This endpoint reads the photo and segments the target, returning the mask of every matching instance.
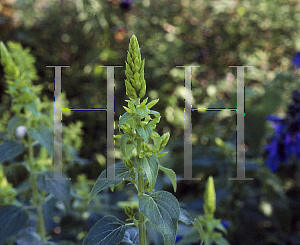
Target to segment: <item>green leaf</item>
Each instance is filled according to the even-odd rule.
[[[149,141],[150,135],[151,135],[153,131],[152,127],[149,123],[144,127],[138,126],[136,129],[140,136],[147,142]]]
[[[46,172],[39,175],[37,181],[38,187],[43,191],[47,193],[49,193],[53,195],[61,201],[64,205],[67,213],[69,212],[71,205],[70,185],[70,181],[68,180],[46,180],[46,178],[53,178],[54,176],[54,172],[52,171],[48,171],[50,172]],[[67,177],[63,175],[63,179]]]
[[[105,180],[100,178],[106,178],[106,169],[101,173],[96,182],[91,192],[89,197],[88,202],[89,203],[94,196],[101,191],[106,188],[112,185],[118,186],[116,185],[118,185],[125,180],[131,178],[131,171],[126,168],[124,163],[122,161],[121,163],[115,164],[115,177],[116,179],[109,179]],[[124,180],[117,180],[117,177],[118,178],[124,178]]]
[[[1,146],[0,144],[0,163],[5,161],[13,159],[23,153],[24,149],[24,145],[15,141],[10,140],[6,140]]]
[[[150,137],[153,139],[154,143],[154,149],[159,149],[161,143],[161,139],[159,134],[157,132],[153,132]]]
[[[214,226],[219,230],[223,232],[223,233],[227,235],[228,234],[227,230],[222,224],[220,220],[218,220],[219,222]]]
[[[181,240],[177,243],[175,244],[178,245],[195,244],[198,244],[200,239],[199,233],[197,229],[195,228],[191,230],[192,231],[188,233],[188,234],[184,236],[182,240]]]
[[[193,223],[194,221],[194,220],[186,210],[182,208],[180,208],[180,216],[179,221],[180,221],[186,224],[187,225],[189,225]]]
[[[158,166],[159,162],[157,157],[154,155],[150,155],[152,156],[146,157],[141,158],[143,159],[137,158],[138,163],[144,170],[146,174],[147,178],[149,182],[149,187],[151,191],[152,191],[155,185],[158,173]]]
[[[131,138],[126,134],[123,134],[120,140],[120,147],[122,152],[125,157],[126,158],[130,159],[134,145],[130,144],[131,145],[127,145],[127,141]]]
[[[159,154],[156,156],[159,158],[161,158],[167,154],[168,154],[168,152],[164,152]]]
[[[28,214],[24,211],[23,207],[19,207],[10,205],[6,206],[0,206],[0,228],[1,226],[0,233],[0,245],[3,245],[7,239],[14,235],[18,233],[18,231],[25,227],[26,223],[28,219]]]
[[[171,169],[166,168],[160,165],[159,164],[159,169],[166,173],[171,180],[173,187],[175,193],[177,189],[176,175],[175,172]]]
[[[158,191],[153,194],[149,195],[145,195],[145,194],[140,197],[139,203],[139,207],[140,211],[155,227],[162,234],[164,238],[164,245],[171,245],[175,244],[177,230],[178,226],[178,222],[180,215],[180,208],[178,200],[170,193],[165,191]]]
[[[193,225],[197,228],[198,232],[199,232],[201,241],[202,241],[200,245],[202,245],[203,242],[205,238],[205,233],[203,229],[203,226],[200,221],[196,218],[195,217]]]
[[[141,106],[144,106],[147,102],[148,100],[148,96],[146,99],[145,98],[141,104]]]
[[[160,116],[160,113],[156,111],[152,110],[150,110],[149,114],[159,114]]]
[[[91,229],[87,236],[83,241],[83,245],[116,245],[120,243],[123,239],[125,235],[126,228],[125,223],[113,216],[105,216],[94,225]]]
[[[119,127],[123,126],[121,125],[123,124],[129,120],[134,118],[134,114],[131,114],[127,112],[125,112],[120,118],[119,123]]]
[[[40,125],[37,127],[32,129],[28,129],[28,135],[32,138],[39,141],[39,142],[42,146],[46,148],[51,157],[53,158],[54,150],[54,137],[53,130],[52,130],[48,127],[44,125]]]
[[[148,123],[145,127],[144,129],[146,134],[146,140],[147,138],[146,142],[148,142],[151,134],[152,134],[153,130],[151,125]]]
[[[18,115],[15,115],[9,120],[7,129],[8,133],[10,136],[14,135],[14,132],[17,127],[21,125],[24,125],[26,121],[24,118]]]
[[[216,241],[215,239],[215,243],[218,245],[230,245],[230,244],[225,238],[221,237],[219,237],[219,239],[218,237]]]
[[[14,242],[16,243],[14,244],[31,245],[43,245],[41,238],[36,232],[32,231],[27,231],[23,232],[22,232],[19,234],[18,235]]]
[[[130,101],[128,101],[128,105],[129,109],[131,109],[134,113],[136,110],[134,104],[134,102]]]
[[[137,107],[136,110],[137,114],[141,116],[142,117],[146,117],[148,114],[148,110],[146,106],[144,104],[143,106]]]
[[[154,100],[148,103],[147,106],[148,109],[152,108],[159,100],[160,99],[155,99],[157,100]]]
[[[25,105],[25,108],[32,112],[33,116],[36,118],[38,117],[40,113],[39,112],[35,101],[33,101],[29,104]]]

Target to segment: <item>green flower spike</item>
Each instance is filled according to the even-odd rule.
[[[126,90],[126,94],[128,95],[131,100],[135,100],[144,97],[144,96],[146,92],[146,82],[144,78],[144,66],[145,60],[141,60],[140,48],[139,47],[138,41],[135,35],[133,35],[130,40],[129,46],[129,50],[127,56],[126,68],[125,73],[127,79],[125,81]]]
[[[212,217],[216,209],[216,196],[215,192],[214,181],[212,176],[209,176],[209,177],[206,184],[206,188],[204,196],[204,202],[205,200],[204,207],[204,211],[206,215]]]

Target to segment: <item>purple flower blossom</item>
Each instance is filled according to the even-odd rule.
[[[292,64],[296,66],[298,68],[300,68],[300,52],[297,52],[294,57],[292,61]]]
[[[178,235],[177,234],[175,243],[178,243],[181,239],[182,241],[183,236],[182,235]]]
[[[270,144],[265,146],[265,150],[268,155],[266,162],[267,166],[274,172],[279,168],[281,162],[286,164],[292,154],[293,155],[300,159],[300,91],[294,91],[292,94],[293,103],[289,106],[286,118],[281,118],[273,115],[269,115],[266,119],[273,122],[273,127],[275,130],[275,134]]]
[[[221,223],[223,226],[223,227],[227,228],[231,226],[231,223],[230,222],[226,220],[222,220]]]

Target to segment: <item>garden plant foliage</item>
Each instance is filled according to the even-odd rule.
[[[114,221],[113,216],[120,220],[112,227],[125,234],[122,244],[132,244],[138,241],[140,211],[145,216],[146,242],[157,245],[163,244],[164,237],[144,214],[143,206],[139,207],[138,189],[132,181],[138,179],[138,174],[132,177],[130,166],[134,163],[134,169],[145,165],[144,180],[145,195],[151,195],[157,191],[168,192],[177,199],[181,208],[178,222],[175,244],[196,244],[213,241],[225,242],[218,232],[227,233],[221,229],[212,230],[213,225],[227,227],[229,244],[299,244],[300,201],[299,134],[299,48],[300,4],[298,0],[183,1],[111,0],[55,0],[51,1],[35,0],[18,1],[4,0],[0,3],[1,63],[0,82],[0,227],[6,227],[0,231],[0,244],[13,245],[52,243],[78,245],[93,233],[92,227],[101,219],[106,223]],[[236,175],[236,115],[235,111],[192,111],[193,176],[202,181],[180,181],[176,184],[170,179],[184,175],[184,69],[178,66],[190,65],[201,66],[192,68],[192,108],[236,108],[236,70],[229,65],[253,65],[245,70],[245,175],[254,181],[227,181]],[[58,183],[59,189],[44,179],[53,176],[53,69],[46,66],[71,65],[62,69],[63,172],[71,181]],[[127,70],[115,67],[115,122],[122,134],[115,139],[116,174],[127,181],[109,180],[98,183],[97,178],[106,178],[106,119],[105,115],[107,76],[105,66],[123,65]],[[220,218],[220,222],[206,220],[204,195],[209,176],[213,176],[215,188],[215,217]],[[139,65],[144,65],[145,71],[125,63],[129,40],[133,33],[137,36],[146,65],[136,53]],[[160,113],[150,114],[136,105],[135,100],[144,93],[142,84],[135,83],[141,76],[147,83],[145,108],[159,99],[151,109]],[[171,137],[160,153],[151,152],[159,146],[154,142],[169,131]],[[145,144],[141,146],[142,158],[138,156],[137,149],[132,140],[140,134]],[[69,108],[101,108],[103,111],[69,111]],[[130,115],[144,115],[139,128]],[[147,154],[156,155],[159,161],[157,171],[150,168],[155,159]],[[157,125],[150,135],[146,123]],[[152,193],[145,190],[154,184]],[[124,100],[128,100],[128,106],[124,109]],[[151,118],[147,123],[146,114]],[[200,237],[202,225],[204,233]],[[140,105],[145,101],[141,98]]]
[[[198,230],[200,234],[202,242],[208,245],[215,241],[219,244],[225,244],[226,240],[222,237],[222,233],[214,233],[214,228],[216,227],[226,232],[226,229],[221,225],[219,221],[212,219],[216,208],[215,203],[215,191],[212,177],[209,178],[205,195],[205,205],[204,209],[206,216],[201,219],[208,231],[204,232],[202,223],[197,219],[189,219],[181,212],[185,211],[180,209],[179,203],[175,197],[170,193],[165,191],[154,191],[158,170],[162,170],[171,180],[175,193],[177,188],[176,175],[174,171],[164,167],[159,164],[159,159],[166,155],[168,152],[162,152],[170,137],[170,133],[166,133],[161,136],[154,130],[159,122],[161,117],[159,112],[150,109],[160,100],[154,100],[148,103],[148,97],[140,102],[146,91],[146,83],[144,77],[144,70],[145,60],[141,60],[140,48],[136,37],[134,34],[130,40],[125,72],[126,76],[125,84],[128,97],[128,107],[123,108],[127,111],[120,117],[119,124],[119,129],[123,131],[123,135],[116,136],[120,141],[120,146],[123,156],[123,162],[115,165],[116,169],[116,173],[115,177],[120,180],[111,179],[103,180],[106,175],[106,170],[101,173],[92,190],[89,200],[105,188],[118,185],[125,181],[129,181],[135,186],[138,193],[138,209],[136,213],[131,206],[125,206],[125,212],[129,217],[126,221],[132,220],[133,223],[126,224],[113,216],[105,216],[94,225],[84,241],[84,245],[104,244],[118,244],[122,242],[125,236],[126,226],[135,225],[139,230],[139,245],[146,245],[146,233],[145,224],[148,220],[163,236],[165,245],[170,245],[175,244],[178,225],[178,221],[180,220],[187,224],[193,224]],[[151,147],[149,143],[151,138],[154,143]],[[134,240],[130,243],[134,244]]]

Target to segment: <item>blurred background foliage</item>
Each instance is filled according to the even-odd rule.
[[[161,134],[170,130],[171,136],[168,146],[169,154],[162,159],[162,164],[173,169],[179,175],[183,175],[184,115],[184,69],[175,66],[191,65],[202,66],[192,69],[192,84],[193,108],[236,108],[236,69],[229,65],[253,65],[245,70],[245,119],[246,177],[252,177],[255,181],[227,181],[236,175],[236,113],[223,111],[192,111],[193,135],[193,176],[203,178],[203,181],[181,181],[175,195],[188,210],[197,214],[203,211],[203,195],[205,179],[210,175],[214,176],[217,194],[217,217],[231,222],[228,239],[231,244],[259,244],[299,244],[300,224],[300,212],[295,208],[299,203],[300,188],[295,183],[298,176],[287,167],[274,174],[265,166],[264,147],[275,133],[265,118],[270,114],[284,115],[293,90],[299,88],[299,72],[290,63],[294,54],[300,47],[300,4],[298,0],[239,0],[213,1],[203,0],[195,1],[187,0],[175,1],[165,0],[157,1],[143,0],[129,1],[107,0],[1,0],[0,5],[0,26],[1,40],[20,42],[23,47],[29,47],[36,58],[36,67],[40,78],[34,84],[43,86],[42,95],[50,101],[54,94],[54,69],[44,66],[70,65],[70,68],[62,68],[62,90],[66,98],[62,103],[63,108],[85,109],[92,108],[106,108],[106,68],[101,66],[124,66],[115,70],[115,133],[117,134],[118,117],[124,113],[123,107],[126,98],[124,80],[125,61],[130,37],[134,33],[139,41],[142,57],[145,61],[146,96],[151,100],[159,98],[159,103],[153,108],[161,113],[162,119],[157,130]],[[106,161],[106,113],[102,111],[63,111],[62,123],[68,126],[68,144],[72,144],[79,157],[65,163],[65,170],[74,183],[77,195],[84,196],[104,168]],[[64,219],[58,224],[61,228],[60,239],[66,234],[78,241],[84,237],[67,224],[67,220],[75,219],[79,222],[77,227],[91,227],[90,222],[96,222],[94,215],[105,212],[94,207],[92,212],[80,197],[72,205],[82,211]],[[121,199],[135,200],[130,186],[120,186],[127,189],[122,195],[108,197],[109,190],[96,201],[102,208]],[[10,99],[5,93],[7,86],[2,75],[0,81],[0,113],[8,118],[7,112],[10,108]],[[161,175],[158,180],[156,188],[172,191],[170,183]],[[120,156],[116,140],[116,159]],[[300,163],[294,160],[291,165]],[[82,218],[87,223],[81,224]]]

